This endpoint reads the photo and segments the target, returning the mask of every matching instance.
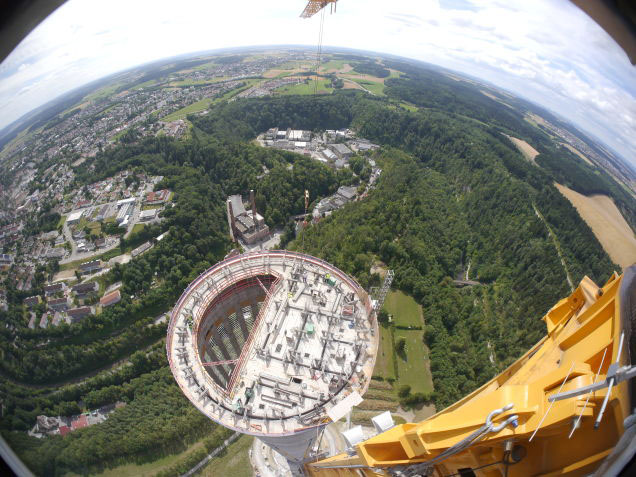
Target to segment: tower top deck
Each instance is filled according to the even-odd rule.
[[[369,296],[357,282],[329,263],[308,255],[286,251],[268,251],[239,255],[220,262],[202,274],[190,284],[174,307],[168,329],[167,352],[172,372],[183,392],[201,412],[222,425],[244,433],[264,436],[288,435],[328,422],[327,412],[353,392],[364,394],[371,378],[378,344],[378,329]]]

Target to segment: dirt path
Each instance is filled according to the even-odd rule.
[[[549,235],[552,240],[566,275],[567,280],[571,290],[573,292],[575,288],[574,287],[573,282],[562,253],[560,245],[556,236],[547,222],[534,203],[532,203],[536,216],[542,221],[546,227]]]
[[[624,269],[636,262],[636,236],[610,197],[603,195],[595,195],[588,197],[559,184],[554,184],[557,188],[574,206],[583,220],[588,224],[599,241],[612,260]]]

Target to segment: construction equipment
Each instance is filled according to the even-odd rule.
[[[602,288],[585,277],[570,297],[560,300],[544,317],[548,334],[505,371],[463,399],[422,422],[398,425],[356,444],[347,452],[305,465],[306,472],[313,477],[348,476],[468,476],[483,477],[617,475],[636,453],[634,403],[629,381],[636,373],[630,365],[635,342],[631,331],[636,322],[636,265],[626,269],[622,277],[615,273]]]
[[[335,12],[335,6],[338,0],[310,0],[304,10],[301,14],[301,18],[309,18],[319,11],[321,11],[319,34],[317,49],[314,83],[314,97],[318,91],[318,83],[319,71],[321,63],[324,27],[324,17],[325,11],[324,7],[328,4],[331,4],[331,13]]]
[[[332,12],[335,12],[336,5],[338,0],[310,0],[303,11],[300,16],[302,18],[309,18],[324,8],[327,4],[331,4]]]

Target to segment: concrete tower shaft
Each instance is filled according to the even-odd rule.
[[[257,436],[295,464],[303,461],[320,427],[324,425],[350,401],[349,397],[366,392],[372,373],[378,344],[378,330],[371,302],[367,294],[355,281],[329,263],[308,255],[285,251],[244,254],[224,260],[202,274],[187,288],[173,309],[168,331],[167,346],[168,359],[175,378],[184,393],[199,410],[218,423],[240,432]]]

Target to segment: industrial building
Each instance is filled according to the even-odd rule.
[[[375,361],[379,337],[375,311],[368,295],[358,283],[332,265],[317,258],[289,251],[271,251],[237,255],[220,262],[202,274],[186,289],[173,309],[169,325],[166,346],[170,367],[182,391],[200,411],[214,421],[239,432],[256,436],[284,456],[294,469],[302,465],[320,432],[327,423],[338,420],[359,403],[370,382]]]
[[[120,226],[123,222],[127,222],[129,217],[133,213],[134,209],[134,199],[133,202],[129,202],[122,205],[119,209],[116,219],[117,222]]]
[[[72,225],[79,222],[79,221],[83,215],[83,211],[80,210],[72,213],[67,216],[66,222],[68,225]]]
[[[254,191],[250,189],[250,198],[251,210],[249,213],[245,208],[241,195],[232,195],[227,200],[227,212],[229,229],[232,240],[241,240],[250,245],[259,241],[266,240],[269,238],[269,227],[265,224],[264,219],[261,215],[257,213],[254,195]]]
[[[350,158],[353,153],[345,144],[332,144],[328,146],[336,156],[340,159],[346,161]]]
[[[158,209],[148,209],[146,210],[142,210],[139,215],[139,222],[143,222],[155,219],[157,214]]]

